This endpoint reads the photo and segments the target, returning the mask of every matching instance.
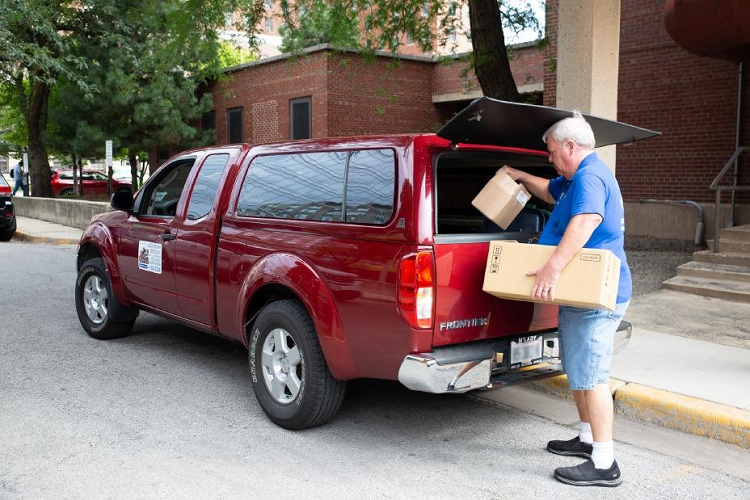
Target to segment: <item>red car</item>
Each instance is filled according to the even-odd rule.
[[[461,393],[476,389],[503,386],[560,373],[556,305],[545,304],[535,319],[535,304],[497,298],[481,290],[491,240],[534,241],[548,205],[534,198],[536,219],[529,226],[503,230],[484,223],[482,214],[472,207],[471,200],[504,163],[549,176],[554,175],[541,136],[548,126],[571,113],[549,108],[481,99],[456,116],[438,133],[310,140],[254,146],[237,144],[185,151],[166,162],[134,196],[121,192],[112,195],[112,211],[96,216],[81,238],[77,255],[76,308],[83,330],[96,339],[111,339],[129,334],[140,310],[152,312],[197,329],[241,342],[248,348],[249,375],[259,404],[270,420],[292,430],[321,424],[334,415],[342,403],[347,379],[366,378],[398,380],[409,389],[434,393]],[[600,146],[653,136],[653,132],[589,116]],[[630,326],[623,321],[621,331],[626,337]]]
[[[16,220],[13,203],[12,195],[12,191],[10,186],[1,173],[0,174],[0,241],[9,241],[16,230]]]
[[[107,176],[101,172],[90,170],[84,170],[82,174],[83,180],[83,194],[107,194]],[[71,195],[74,193],[73,176],[73,170],[52,170],[51,184],[55,195]],[[126,181],[119,181],[113,178],[112,183],[112,192],[131,188],[131,183]]]

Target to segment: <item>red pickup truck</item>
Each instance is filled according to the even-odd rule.
[[[112,196],[113,211],[95,217],[79,242],[75,301],[82,326],[95,339],[109,339],[127,335],[141,309],[158,314],[193,328],[239,341],[248,348],[250,373],[257,400],[270,419],[285,428],[298,429],[321,424],[333,416],[342,404],[347,380],[364,377],[397,380],[412,389],[436,393],[458,393],[559,374],[555,306],[540,306],[533,326],[535,304],[498,299],[481,291],[489,241],[502,238],[533,242],[552,208],[534,199],[504,233],[471,206],[473,197],[504,163],[553,176],[540,136],[551,123],[571,114],[557,109],[480,99],[459,114],[438,133],[313,140],[254,146],[240,144],[185,151],[167,161],[136,194],[121,191]],[[643,129],[589,117],[601,145],[634,140],[648,136]]]

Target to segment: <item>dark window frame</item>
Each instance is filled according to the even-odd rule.
[[[201,130],[216,130],[216,110],[210,110],[202,115],[201,120]]]
[[[290,99],[289,104],[289,136],[291,140],[311,139],[313,135],[312,124],[312,95],[300,98]],[[307,126],[308,136],[306,137],[295,137],[295,121],[294,114],[295,106],[300,104],[307,104],[308,114]]]
[[[239,144],[244,142],[244,114],[243,107],[236,107],[234,108],[228,108],[226,113],[227,115],[227,127],[226,138],[228,144]],[[232,120],[232,116],[237,113],[239,114],[239,141],[233,141],[233,138],[237,138],[236,134],[232,133],[237,131],[231,126]]]

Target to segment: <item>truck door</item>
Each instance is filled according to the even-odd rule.
[[[176,284],[179,303],[183,317],[211,326],[215,324],[214,311],[214,282],[216,247],[216,240],[219,229],[220,215],[225,209],[224,205],[229,197],[220,195],[226,189],[230,189],[236,173],[235,165],[242,150],[238,148],[228,148],[213,151],[206,157],[195,176],[187,203],[186,215],[179,214],[176,222],[178,229],[175,244]]]
[[[181,210],[184,187],[196,160],[195,156],[178,159],[163,168],[147,184],[135,200],[133,214],[121,224],[119,261],[127,292],[137,301],[147,306],[180,316],[181,312],[178,303],[175,276],[175,240],[177,236],[177,229],[175,225],[175,215]]]

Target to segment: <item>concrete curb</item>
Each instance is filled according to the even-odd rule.
[[[57,237],[53,237],[33,235],[17,229],[14,234],[13,239],[20,241],[25,241],[39,243],[44,243],[61,245],[68,244],[78,244],[79,239]]]
[[[642,421],[700,436],[723,441],[750,450],[750,411],[740,409],[721,404],[660,390],[634,383],[628,383],[612,378],[609,383],[613,395],[615,412],[628,418]],[[573,399],[568,387],[566,375],[561,376],[535,381],[528,385],[534,389],[567,399]]]

